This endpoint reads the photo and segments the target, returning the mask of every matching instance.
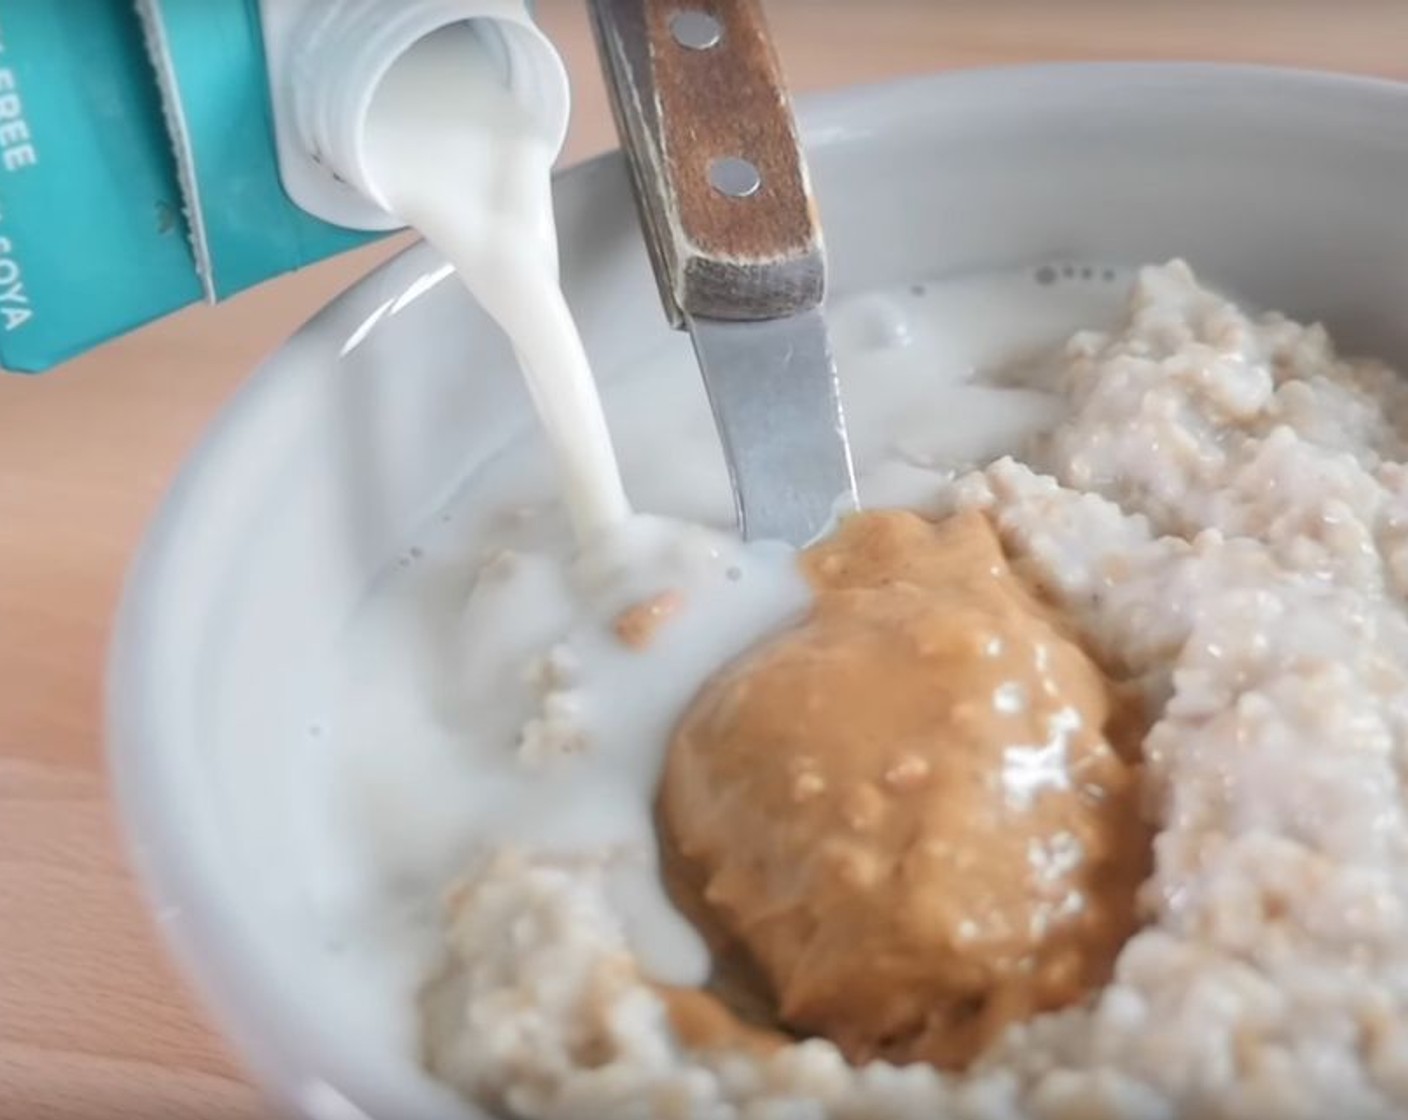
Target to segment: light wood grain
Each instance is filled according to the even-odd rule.
[[[403,243],[394,239],[246,294],[221,308],[190,310],[39,379],[0,378],[0,1119],[71,1120],[90,1117],[255,1117],[262,1107],[166,962],[132,887],[107,801],[100,746],[99,684],[109,621],[128,556],[170,477],[203,426],[258,361],[321,304]],[[790,83],[800,91],[941,68],[1069,58],[1172,57],[1234,59],[1408,76],[1408,4],[1398,0],[889,0],[772,0],[767,9]],[[541,0],[542,20],[564,49],[576,84],[576,112],[567,154],[573,159],[608,146],[613,132],[583,11],[574,0]]]

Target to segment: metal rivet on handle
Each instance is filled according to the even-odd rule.
[[[718,44],[722,37],[722,26],[715,17],[705,12],[696,10],[684,10],[675,14],[670,23],[670,29],[673,37],[679,45],[691,50],[706,50]]]
[[[745,159],[738,157],[723,157],[711,160],[708,170],[708,179],[714,189],[725,195],[736,198],[743,198],[754,194],[761,186],[761,175],[756,165]]]

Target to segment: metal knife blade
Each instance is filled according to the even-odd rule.
[[[685,317],[728,463],[740,531],[745,539],[776,539],[803,546],[825,533],[837,515],[855,507],[855,481],[835,365],[825,324],[818,308],[783,318],[749,321]]]

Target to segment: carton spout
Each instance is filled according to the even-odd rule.
[[[356,229],[381,230],[396,228],[402,223],[387,209],[365,171],[364,137],[367,113],[378,85],[392,65],[417,41],[452,24],[468,23],[499,64],[503,80],[561,146],[569,116],[570,96],[565,68],[551,43],[534,24],[522,0],[260,0],[280,175],[290,197],[304,210],[334,224]]]

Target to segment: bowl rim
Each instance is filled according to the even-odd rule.
[[[422,274],[421,259],[438,259],[418,240],[350,285],[258,365],[188,451],[144,531],[127,569],[107,650],[104,695],[105,760],[121,838],[145,905],[186,982],[263,1095],[301,1115],[380,1116],[371,1103],[382,1094],[272,979],[255,947],[227,937],[222,919],[236,902],[202,873],[198,860],[186,847],[163,776],[168,753],[158,712],[161,687],[151,654],[168,603],[159,593],[191,509],[222,463],[238,452],[245,431],[297,375],[299,353],[340,325],[366,320],[372,303],[403,277]],[[922,117],[926,103],[991,93],[1018,84],[1097,90],[1131,80],[1157,79],[1176,86],[1347,97],[1373,102],[1408,99],[1408,84],[1389,78],[1288,67],[1211,62],[1103,61],[1021,64],[933,73],[861,84],[800,96],[797,108],[804,137],[812,141],[859,126],[873,134],[902,133],[905,121]],[[622,157],[615,149],[558,171],[555,191]]]

